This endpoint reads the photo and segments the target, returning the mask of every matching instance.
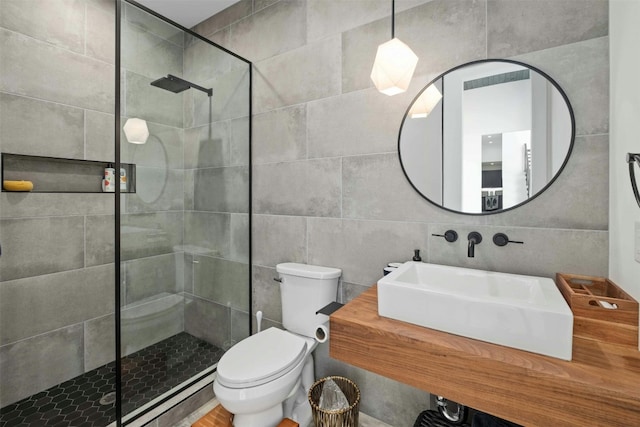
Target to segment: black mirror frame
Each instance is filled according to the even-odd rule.
[[[433,79],[421,90],[417,94],[410,103],[402,119],[398,136],[398,143],[397,152],[401,167],[406,179],[417,193],[433,205],[450,212],[464,215],[479,216],[499,214],[513,210],[530,202],[546,191],[556,180],[560,176],[569,160],[573,150],[576,134],[575,118],[572,106],[566,94],[556,81],[546,73],[534,66],[518,61],[507,59],[483,59],[465,63],[452,68],[444,72]],[[543,188],[527,199],[513,206],[496,211],[474,213],[476,212],[464,212],[451,209],[443,206],[433,201],[419,190],[414,184],[409,177],[403,163],[400,148],[403,127],[411,108],[416,101],[427,88],[448,74],[458,69],[477,64],[487,63],[488,62],[501,62],[519,65],[527,68],[536,72],[547,79],[558,91],[564,100],[567,106],[571,121],[571,138],[565,158],[561,166],[551,179]]]

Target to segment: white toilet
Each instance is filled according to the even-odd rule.
[[[236,344],[223,355],[217,366],[217,375],[213,387],[216,396],[224,408],[235,415],[233,423],[235,427],[276,427],[285,416],[304,426],[311,422],[311,409],[307,399],[307,393],[314,381],[314,372],[312,352],[316,346],[315,333],[317,326],[328,321],[328,316],[315,312],[336,299],[340,269],[294,263],[283,263],[275,266],[279,275],[284,330],[270,328],[249,337]]]

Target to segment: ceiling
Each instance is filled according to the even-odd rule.
[[[190,28],[207,18],[225,9],[239,0],[136,0],[137,2],[174,21],[185,27]]]

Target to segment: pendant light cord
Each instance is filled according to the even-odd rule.
[[[395,30],[395,0],[392,0],[392,4],[391,23],[391,36],[392,40],[394,38]]]

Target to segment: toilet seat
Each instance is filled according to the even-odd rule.
[[[269,382],[280,377],[298,365],[306,357],[307,343],[303,338],[282,330],[272,327],[242,340],[226,352],[219,361],[217,368],[217,379],[220,384],[229,388],[240,388],[255,387]]]

